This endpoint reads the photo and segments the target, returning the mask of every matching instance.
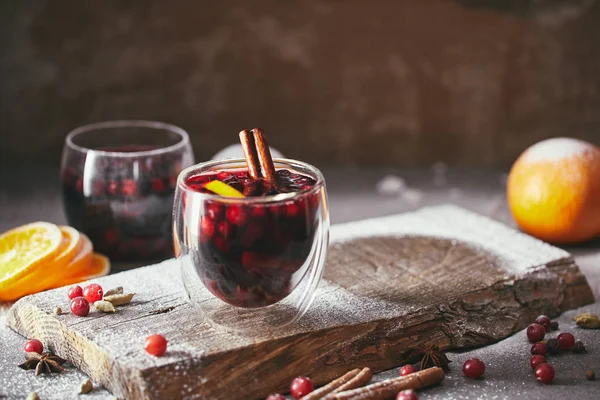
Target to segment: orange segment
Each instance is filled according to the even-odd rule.
[[[219,195],[229,197],[236,197],[241,198],[245,197],[241,192],[229,185],[223,182],[216,180],[205,183],[204,186],[205,188]]]
[[[58,226],[44,222],[36,222],[12,229],[0,236],[0,298],[2,298],[4,288],[9,286],[13,283],[29,273],[38,266],[45,262],[52,259],[59,253],[63,239],[63,235]]]
[[[110,271],[110,263],[109,259],[105,256],[101,254],[97,253],[93,253],[92,263],[87,267],[83,269],[77,274],[71,276],[58,283],[63,286],[74,284],[80,282],[97,278],[107,275]]]

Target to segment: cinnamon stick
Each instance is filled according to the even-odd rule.
[[[350,371],[326,385],[301,398],[304,400],[318,400],[326,397],[326,395],[340,391],[348,390],[360,387],[369,382],[372,377],[372,371],[368,368],[363,368],[362,370],[358,369],[354,369]]]
[[[329,395],[324,398],[327,400],[380,400],[393,399],[399,391],[410,389],[417,390],[438,384],[443,381],[445,375],[443,369],[437,367],[433,367],[404,376],[383,381],[359,388]]]
[[[252,129],[254,137],[254,141],[258,155],[258,158],[262,177],[269,183],[275,183],[275,170],[270,151],[266,138],[262,130],[258,128]]]
[[[255,180],[261,178],[260,164],[259,161],[253,133],[247,130],[242,130],[239,134],[240,140],[245,157],[250,177]]]

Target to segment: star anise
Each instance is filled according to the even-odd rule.
[[[402,356],[401,365],[410,364],[416,364],[415,367],[419,367],[420,371],[433,366],[441,367],[445,372],[449,371],[449,363],[451,362],[443,351],[441,351],[437,345],[430,345],[420,345],[416,347],[410,348],[404,352]]]
[[[67,361],[59,357],[50,353],[36,354],[38,353],[27,353],[27,359],[24,363],[19,365],[19,367],[25,370],[35,369],[35,375],[37,376],[43,373],[48,374],[61,372],[65,369],[61,366]]]

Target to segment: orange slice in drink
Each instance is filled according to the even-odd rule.
[[[101,254],[97,253],[93,253],[92,261],[89,265],[81,270],[76,274],[70,276],[62,280],[59,284],[63,286],[69,285],[101,277],[107,275],[110,271],[110,263],[109,259],[105,256]]]
[[[53,259],[61,250],[61,246],[63,243],[63,235],[58,226],[44,222],[36,222],[12,229],[0,236],[0,300],[4,299],[4,289],[11,286],[23,277],[30,273],[39,266],[48,261]]]
[[[204,186],[205,188],[219,195],[229,197],[235,197],[242,198],[246,196],[233,187],[223,182],[216,180],[207,182]]]

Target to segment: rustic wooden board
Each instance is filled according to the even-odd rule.
[[[59,289],[24,298],[14,305],[8,315],[8,325],[25,336],[41,338],[56,353],[68,359],[118,396],[130,399],[186,398],[200,399],[258,398],[274,391],[284,391],[294,375],[307,374],[320,384],[354,367],[367,365],[377,372],[396,366],[399,354],[408,346],[428,342],[447,348],[464,348],[497,341],[524,327],[538,314],[545,313],[554,316],[567,309],[593,302],[593,295],[584,277],[568,253],[510,229],[488,219],[455,207],[446,206],[423,209],[417,212],[332,226],[331,245],[324,280],[318,290],[315,303],[298,325],[285,330],[241,336],[215,329],[202,322],[184,296],[177,260],[114,275],[98,280],[105,288],[123,286],[138,293],[134,302],[115,315],[92,313],[87,319],[68,315],[54,316],[52,311],[56,305],[67,308],[65,289]],[[168,354],[160,358],[149,357],[142,348],[146,334],[164,333],[170,342]]]

